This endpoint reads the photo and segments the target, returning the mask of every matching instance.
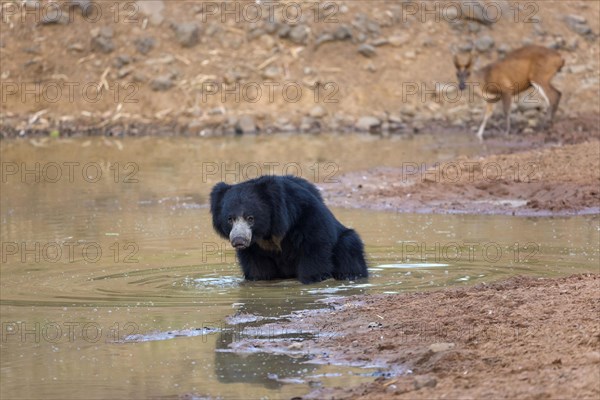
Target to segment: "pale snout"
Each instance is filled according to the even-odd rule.
[[[246,248],[250,245],[252,237],[252,231],[248,223],[242,218],[237,218],[234,222],[229,236],[230,242],[235,249],[242,250]]]

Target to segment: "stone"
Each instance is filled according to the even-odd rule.
[[[40,23],[43,25],[50,25],[55,24],[66,25],[70,23],[69,17],[67,13],[61,12],[55,11],[57,12],[50,12],[44,13],[45,15],[41,19]]]
[[[117,72],[117,78],[120,79],[124,78],[132,72],[133,72],[135,68],[132,66],[125,66],[127,67],[120,68]]]
[[[572,38],[566,43],[565,48],[569,51],[574,51],[578,49],[579,43],[578,39],[576,38]]]
[[[266,32],[261,28],[257,28],[250,30],[247,34],[248,41],[249,40],[253,40],[262,36],[266,34]]]
[[[491,25],[496,21],[490,17],[494,17],[493,11],[490,11],[488,17],[488,8],[485,4],[480,1],[474,0],[467,0],[460,3],[461,7],[461,14],[464,19],[474,21],[487,26]]]
[[[175,32],[176,38],[180,45],[187,48],[195,46],[199,41],[199,29],[197,23],[189,22],[191,23],[173,24],[172,28]]]
[[[306,116],[301,118],[300,129],[302,132],[306,132],[317,131],[320,129],[320,125],[318,121],[311,117]]]
[[[114,44],[111,37],[100,34],[92,38],[91,43],[91,47],[92,51],[98,51],[107,54],[112,52],[115,48]]]
[[[317,105],[311,109],[309,113],[310,117],[315,118],[321,118],[327,115],[327,110],[323,107],[321,105]]]
[[[367,23],[366,27],[368,32],[375,34],[379,34],[380,30],[380,26],[377,22],[372,20],[368,20]]]
[[[596,364],[600,363],[600,351],[590,351],[583,356],[591,363]]]
[[[291,27],[287,24],[281,23],[283,24],[279,24],[279,27],[277,31],[277,35],[281,38],[285,38],[289,36],[291,29]]]
[[[455,347],[455,343],[440,342],[438,343],[434,343],[429,346],[429,350],[433,352],[434,353],[436,353],[449,350]]]
[[[216,107],[207,111],[207,115],[211,116],[220,115],[225,115],[225,109],[222,107]]]
[[[320,35],[319,36],[315,41],[315,46],[318,47],[322,44],[326,42],[334,41],[335,38],[334,38],[333,34],[329,33],[325,33]]]
[[[134,44],[138,52],[145,55],[146,54],[150,52],[154,47],[156,43],[155,39],[151,37],[146,37],[142,38],[139,38],[134,41]]]
[[[583,17],[576,15],[568,15],[564,17],[565,24],[566,23],[570,30],[580,35],[584,36],[593,35],[592,29],[588,24],[587,20]]]
[[[297,25],[290,30],[289,35],[289,39],[293,42],[297,44],[305,44],[309,34],[309,28],[305,25]]]
[[[481,30],[481,26],[480,24],[473,21],[469,21],[467,24],[468,30],[470,33],[477,33]]]
[[[90,33],[91,37],[96,37],[102,34],[102,35],[112,37],[113,34],[112,29],[113,28],[107,27],[102,28],[98,27],[93,27],[95,28],[90,29]]]
[[[276,46],[276,41],[272,36],[265,34],[264,34],[259,38],[262,44],[266,49],[270,49]]]
[[[408,36],[400,35],[396,35],[388,37],[388,41],[391,46],[397,47],[401,46],[409,42],[409,38]]]
[[[490,36],[486,35],[476,39],[474,44],[477,51],[481,52],[485,52],[489,50],[493,47],[495,43],[494,39]]]
[[[71,44],[66,49],[70,51],[83,52],[85,49],[84,45],[78,42]],[[0,47],[2,47],[1,45]]]
[[[473,49],[473,44],[469,42],[465,42],[458,45],[458,49],[460,52],[464,52],[467,53],[472,51]]]
[[[380,38],[373,40],[372,45],[372,46],[377,47],[389,44],[389,41],[386,39],[388,38]]]
[[[288,347],[288,350],[301,350],[303,346],[303,344],[299,342],[293,342],[295,343],[291,343]]]
[[[114,33],[112,27],[104,27],[100,28],[95,28],[90,31],[92,38],[91,43],[92,51],[99,51],[105,53],[109,53],[113,51],[115,47],[112,38]]]
[[[125,54],[122,54],[114,58],[113,65],[118,69],[126,65],[131,63],[131,57]]]
[[[269,34],[273,34],[277,31],[278,27],[277,23],[276,23],[273,21],[270,20],[266,22],[264,26],[265,32]]]
[[[437,385],[437,381],[435,378],[428,376],[416,376],[414,382],[414,386],[415,390],[419,390],[425,387],[433,388]]]
[[[573,65],[569,66],[568,71],[573,74],[578,74],[585,73],[587,70],[587,66],[585,65],[580,64],[578,65]]]
[[[376,51],[375,47],[372,46],[368,44],[361,44],[358,48],[358,52],[362,55],[366,57],[371,57],[375,55]]]
[[[275,66],[268,66],[262,73],[263,80],[264,79],[274,79],[278,78],[281,74],[281,70],[279,67]]]
[[[143,83],[147,81],[148,80],[145,74],[141,73],[143,72],[135,71],[132,77],[134,82]]]
[[[409,59],[415,59],[416,57],[416,52],[414,51],[408,51],[404,53],[404,58]]]
[[[247,77],[248,76],[244,73],[236,70],[230,70],[225,73],[223,77],[223,81],[227,84],[232,84],[240,81]]]
[[[352,37],[352,31],[350,27],[346,25],[341,25],[335,30],[333,34],[336,40],[344,40],[351,39]]]
[[[174,86],[173,75],[171,74],[166,74],[158,76],[151,80],[150,85],[151,89],[155,91],[165,91],[173,87]]]
[[[221,32],[221,27],[219,24],[215,23],[211,23],[206,26],[204,31],[204,35],[207,36],[211,37]]]
[[[501,44],[501,45],[497,47],[497,52],[503,56],[510,52],[511,48],[506,44]]]
[[[381,122],[378,118],[371,116],[364,116],[359,118],[355,126],[359,131],[369,131],[380,127],[381,126]]]
[[[243,134],[247,134],[256,133],[258,130],[254,117],[250,115],[243,115],[238,119],[236,126],[236,133]]]
[[[165,7],[164,1],[160,0],[154,0],[150,1],[144,0],[138,0],[136,3],[136,9],[141,13],[147,15],[149,20],[151,24],[155,25],[159,25],[163,22],[164,18],[162,14]]]

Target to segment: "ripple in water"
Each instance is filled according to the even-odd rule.
[[[185,278],[184,284],[188,285],[193,286],[200,289],[203,288],[219,288],[234,287],[238,286],[242,281],[243,283],[243,278],[234,276],[221,276],[219,277],[191,278]]]

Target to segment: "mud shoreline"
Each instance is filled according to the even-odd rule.
[[[236,351],[244,352],[247,348],[281,354],[310,354],[311,362],[363,366],[377,366],[384,372],[372,382],[353,387],[318,388],[302,399],[405,398],[597,398],[600,394],[600,383],[597,379],[600,368],[600,334],[598,293],[600,289],[600,274],[581,274],[562,278],[513,277],[503,281],[461,288],[452,288],[429,292],[335,298],[327,302],[329,309],[326,313],[315,311],[292,313],[286,322],[267,324],[262,328],[288,332],[318,332],[313,338],[300,341],[285,339],[265,343],[264,339],[245,339],[236,344]]]

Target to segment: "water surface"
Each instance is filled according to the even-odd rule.
[[[2,141],[2,188],[0,192],[2,249],[0,309],[2,314],[1,370],[2,398],[149,398],[191,394],[230,398],[287,398],[306,393],[317,385],[348,385],[371,379],[376,370],[305,363],[311,354],[286,355],[240,354],[230,351],[244,328],[255,327],[254,334],[276,341],[280,336],[275,332],[260,332],[260,324],[297,310],[324,307],[323,298],[364,293],[394,293],[487,282],[514,275],[557,276],[598,270],[599,216],[548,218],[454,215],[416,215],[356,210],[334,209],[337,218],[360,233],[366,245],[371,273],[369,280],[352,283],[331,281],[305,286],[293,281],[243,283],[232,248],[213,233],[206,201],[212,185],[222,179],[233,182],[254,176],[258,170],[296,173],[318,184],[345,172],[380,166],[398,167],[405,162],[436,162],[479,151],[468,137],[457,137],[452,146],[440,146],[439,139],[425,135],[409,139],[378,139],[366,136],[274,136],[216,139],[72,139],[53,141]],[[285,335],[302,339],[310,332],[290,332]]]

